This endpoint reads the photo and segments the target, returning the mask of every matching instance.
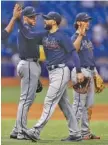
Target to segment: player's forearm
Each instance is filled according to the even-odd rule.
[[[1,40],[3,40],[7,39],[7,38],[9,34],[7,31],[3,30],[1,32]]]
[[[26,29],[28,28],[24,27],[23,27],[22,31],[25,37],[29,39],[38,39],[40,33],[36,32],[34,32]]]
[[[14,25],[16,21],[17,20],[13,17],[12,17],[8,25],[5,29],[5,32],[6,30],[9,34],[13,29]]]
[[[78,35],[78,36],[74,42],[73,44],[77,52],[78,51],[80,50],[81,43],[83,36],[82,35]]]
[[[13,29],[16,19],[13,17],[12,17],[7,27],[2,31],[1,36],[1,40],[4,40],[8,38],[6,37],[8,37],[10,33]]]
[[[81,68],[80,61],[79,57],[76,51],[73,51],[72,54],[72,59],[74,62],[76,69],[77,73],[80,72],[81,72]]]
[[[22,19],[19,19],[18,23],[19,21],[20,29],[23,34],[25,36],[25,38],[27,38],[27,39],[37,39],[37,43],[41,45],[41,42],[39,41],[38,40],[42,40],[43,37],[46,35],[47,31],[43,31],[43,32],[31,31],[26,25],[24,25],[24,23],[23,23]],[[38,43],[39,42],[39,43]]]

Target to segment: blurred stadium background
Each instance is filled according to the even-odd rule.
[[[91,23],[91,27],[88,33],[93,43],[94,47],[94,53],[98,70],[100,74],[106,83],[108,82],[108,1],[21,1],[19,2],[23,7],[28,6],[34,6],[37,12],[45,13],[46,15],[50,11],[57,11],[63,16],[62,21],[60,28],[64,30],[69,36],[72,36],[75,31],[73,26],[76,14],[80,12],[86,12],[94,18]],[[16,67],[19,60],[19,57],[17,49],[17,24],[16,24],[13,31],[10,36],[7,40],[1,42],[1,83],[2,87],[1,94],[1,102],[2,102],[1,106],[2,110],[1,114],[2,116],[2,136],[1,140],[3,145],[8,145],[17,144],[21,145],[25,144],[25,141],[19,142],[16,140],[10,140],[9,135],[13,127],[15,120],[18,102],[19,102],[20,90],[20,80],[16,76]],[[91,128],[95,134],[101,136],[101,140],[96,142],[94,141],[89,141],[90,145],[108,145],[108,87],[103,92],[95,96],[95,105],[92,118],[91,124]],[[42,139],[48,139],[59,140],[63,137],[68,135],[68,131],[66,127],[66,122],[62,114],[58,108],[57,108],[52,119],[45,128],[41,135]],[[41,62],[42,71],[41,76],[42,82],[45,86],[42,92],[38,94],[33,105],[30,110],[29,114],[29,118],[28,127],[32,127],[35,122],[34,119],[38,119],[40,115],[42,110],[42,106],[47,90],[48,81],[47,80],[48,74],[45,66],[45,62]],[[12,12],[16,1],[1,1],[1,29],[4,29],[7,25],[12,16]],[[44,29],[43,23],[43,19],[38,15],[36,30]],[[68,92],[70,100],[72,104],[72,89],[69,87]],[[61,143],[49,141],[45,143],[48,145],[52,145],[53,144],[60,145]],[[44,54],[42,50],[42,46],[39,46],[41,53],[41,60],[44,60]],[[89,143],[86,141],[81,143],[85,145]],[[26,142],[26,145],[30,145],[30,142]]]
[[[35,7],[37,12],[45,13],[46,14],[50,11],[56,11],[60,13],[63,17],[61,25],[61,29],[64,29],[65,32],[71,36],[75,31],[74,27],[73,26],[76,14],[80,12],[86,12],[93,17],[90,30],[89,31],[89,35],[94,45],[94,54],[96,59],[96,63],[99,71],[101,75],[105,81],[108,81],[108,1],[67,1],[69,2],[63,1],[56,1],[58,2],[52,1],[20,1],[22,2],[18,2],[24,7],[30,5]],[[17,25],[16,23],[14,30],[11,34],[8,40],[4,41],[2,41],[1,48],[1,73],[2,77],[15,77],[16,73],[15,68],[19,59],[17,51]],[[2,1],[1,4],[1,29],[4,29],[8,23],[12,15],[12,11],[14,6],[16,2],[14,1]],[[37,30],[41,30],[44,28],[43,23],[43,19],[39,16],[37,20],[37,24],[36,28]],[[41,63],[42,69],[42,75],[43,77],[47,77],[47,71],[43,62]]]

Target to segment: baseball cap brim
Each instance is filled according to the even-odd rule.
[[[47,20],[51,20],[51,18],[46,15],[42,15],[43,18]]]
[[[30,17],[38,15],[41,15],[38,13],[32,13],[34,14],[27,15],[25,16]]]
[[[92,17],[88,17],[83,20],[87,21],[92,20]]]
[[[76,21],[88,21],[92,20],[92,17],[82,17],[84,18],[76,19]]]

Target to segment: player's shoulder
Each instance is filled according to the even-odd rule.
[[[24,27],[28,30],[32,29],[32,27],[28,24],[24,24]]]
[[[65,30],[59,29],[58,34],[60,38],[69,38],[70,37],[69,34],[64,31]]]
[[[65,31],[64,29],[59,29],[58,32],[59,33],[62,35],[68,35]]]

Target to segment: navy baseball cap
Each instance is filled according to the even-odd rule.
[[[28,7],[25,7],[23,11],[23,15],[29,17],[38,15],[40,14],[36,13],[35,8],[30,6],[26,6]]]
[[[60,14],[56,12],[50,12],[46,15],[42,15],[44,19],[49,20],[55,20],[57,24],[61,24],[60,23],[62,19]]]
[[[91,17],[86,13],[82,12],[82,13],[77,14],[76,19],[76,21],[88,21],[92,19],[92,17]]]

